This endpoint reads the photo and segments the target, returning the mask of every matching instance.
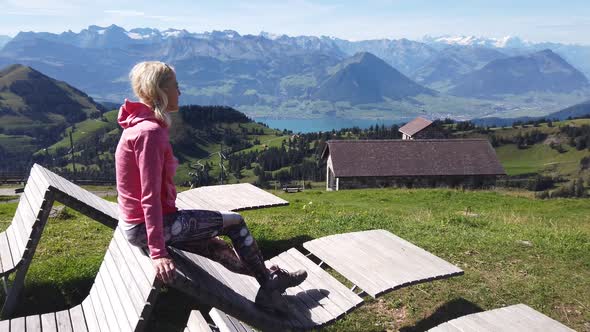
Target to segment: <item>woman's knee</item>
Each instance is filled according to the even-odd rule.
[[[222,218],[223,222],[223,226],[226,227],[237,225],[243,225],[245,222],[244,218],[238,213],[230,211],[221,211]]]

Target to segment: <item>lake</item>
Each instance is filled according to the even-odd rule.
[[[323,131],[331,131],[332,129],[353,128],[351,127],[367,128],[374,124],[389,126],[406,122],[409,120],[381,120],[377,119],[373,120],[365,119],[349,119],[333,117],[326,117],[328,118],[308,119],[283,119],[261,118],[255,118],[254,120],[258,122],[262,122],[266,124],[271,128],[282,130],[285,129],[290,130],[296,133],[298,132],[305,133]]]

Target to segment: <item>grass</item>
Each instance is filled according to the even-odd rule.
[[[246,219],[265,256],[271,257],[294,246],[299,247],[307,240],[330,234],[378,228],[386,229],[446,260],[461,267],[465,272],[464,276],[417,285],[393,292],[377,300],[371,300],[327,329],[331,331],[421,331],[461,315],[522,302],[578,331],[590,330],[590,312],[590,247],[590,199],[535,200],[513,192],[493,191],[468,191],[437,189],[372,189],[334,192],[312,190],[294,194],[274,193],[290,201],[290,206],[242,212]],[[96,273],[112,232],[98,223],[70,211],[70,217],[50,220],[26,279],[25,295],[18,314],[60,310],[80,302],[88,290]],[[198,307],[191,299],[173,290],[167,290],[160,297],[152,318],[151,331],[181,331],[190,309]],[[0,227],[6,228],[16,207],[16,203],[2,203],[0,207]]]
[[[563,146],[568,152],[560,153],[546,144],[536,144],[526,149],[518,149],[513,143],[496,148],[497,156],[504,167],[508,175],[514,175],[534,173],[557,172],[567,178],[576,177],[580,168],[580,160],[586,156],[590,156],[590,152],[586,149],[579,151],[565,144]]]

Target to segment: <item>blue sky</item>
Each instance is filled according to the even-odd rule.
[[[13,36],[20,31],[39,31],[60,32],[70,30],[77,32],[93,24],[101,26],[116,24],[127,29],[136,27],[171,28],[186,29],[192,32],[232,29],[242,34],[257,34],[261,31],[292,35],[327,35],[353,40],[384,38],[400,38],[419,39],[425,35],[472,35],[494,37],[513,35],[536,42],[543,41],[590,44],[590,0],[572,0],[553,1],[543,0],[498,0],[494,1],[472,0],[385,0],[343,1],[330,0],[316,1],[307,0],[191,1],[168,0],[164,1],[114,0],[91,1],[71,0],[0,0],[0,34]]]

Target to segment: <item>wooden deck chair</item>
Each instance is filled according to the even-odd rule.
[[[0,276],[3,280],[6,297],[0,315],[5,318],[11,316],[23,286],[25,276],[27,272],[46,223],[54,201],[58,201],[89,216],[113,229],[117,226],[117,205],[102,199],[40,166],[36,163],[32,168],[23,193],[20,198],[18,206],[11,224],[4,232],[0,233]],[[9,283],[8,278],[11,273],[16,273],[13,282]]]
[[[78,305],[72,308],[61,311],[21,317],[0,321],[0,331],[14,332],[31,331],[80,331],[99,332],[109,331],[113,332],[142,331],[153,308],[153,304],[159,291],[161,284],[156,278],[150,259],[139,248],[131,246],[126,240],[122,231],[117,228],[106,252],[98,273],[87,297]]]
[[[6,318],[12,315],[23,285],[25,276],[35,251],[54,201],[57,201],[92,218],[113,229],[117,226],[118,220],[117,204],[105,200],[35,163],[32,168],[11,225],[4,232],[0,233],[0,275],[3,279],[6,296],[0,316]],[[214,186],[196,189],[178,194],[177,202],[180,208],[202,208],[206,206],[218,210],[240,210],[288,204],[288,202],[255,187],[249,184]],[[16,272],[13,283],[8,284],[9,274]]]
[[[2,312],[2,317],[10,317],[14,310],[23,285],[24,279],[54,201],[58,201],[98,221],[111,228],[115,229],[118,222],[117,204],[103,199],[35,163],[32,169],[12,223],[5,232],[0,233],[0,264],[4,281],[10,273],[17,271],[16,276],[12,284],[6,287],[6,297]],[[218,210],[239,210],[289,204],[284,200],[248,184],[215,186],[185,192],[178,194],[178,204],[187,208],[202,208],[206,207]],[[144,257],[143,270],[152,269],[149,258]],[[229,204],[221,197],[231,197],[233,203]]]
[[[460,317],[441,324],[429,330],[429,332],[510,332],[514,331],[525,332],[541,331],[552,332],[576,332],[566,326],[523,304],[518,304],[502,308],[472,314]]]

